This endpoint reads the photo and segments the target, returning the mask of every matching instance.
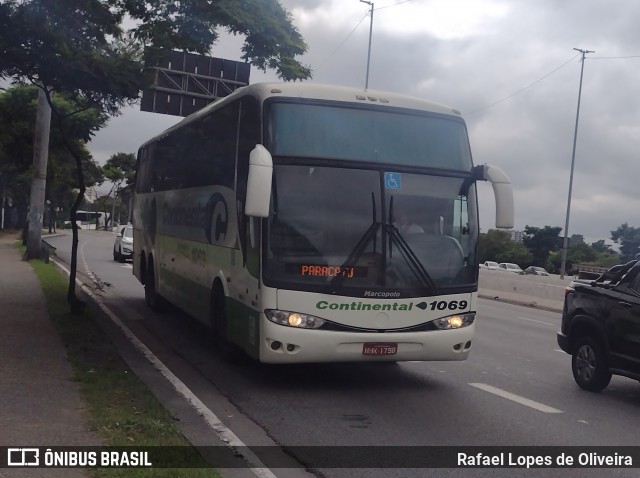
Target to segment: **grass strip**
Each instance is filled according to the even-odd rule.
[[[66,298],[68,283],[54,264],[32,259],[30,262],[40,281],[48,306],[49,315],[66,347],[67,354],[83,396],[87,404],[89,426],[107,446],[177,446],[186,447],[191,446],[176,426],[172,417],[138,377],[131,371],[109,339],[95,321],[89,306],[82,315],[71,314]],[[135,478],[158,477],[220,477],[219,473],[214,468],[204,468],[208,464],[195,453],[190,453],[200,459],[202,468],[91,468],[90,473],[96,477],[113,478],[120,477]],[[191,462],[184,466],[199,466]]]

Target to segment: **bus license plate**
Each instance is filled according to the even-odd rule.
[[[377,356],[396,355],[398,346],[397,343],[363,343],[363,355],[368,356]]]

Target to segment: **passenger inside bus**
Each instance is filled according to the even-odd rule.
[[[403,236],[410,234],[425,233],[424,229],[418,224],[414,220],[412,216],[403,208],[399,208],[396,212],[396,218],[395,225]]]

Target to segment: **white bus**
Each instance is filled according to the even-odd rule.
[[[433,360],[465,360],[472,347],[477,303],[479,230],[475,182],[491,180],[496,198],[496,227],[513,227],[513,194],[507,175],[493,166],[473,166],[465,123],[457,110],[418,99],[378,91],[303,83],[253,84],[205,107],[139,148],[134,203],[134,273],[144,286],[147,305],[158,310],[166,300],[211,327],[217,348],[237,348],[265,363]]]
[[[80,229],[96,229],[104,227],[105,220],[102,212],[97,212],[78,210],[76,213],[76,223]],[[71,220],[63,222],[66,225],[71,226]]]

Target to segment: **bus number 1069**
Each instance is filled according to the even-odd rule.
[[[457,301],[456,299],[452,301],[434,301],[427,304],[427,307],[431,310],[441,310],[439,311],[448,310],[463,310],[467,308],[468,304],[466,300]]]

